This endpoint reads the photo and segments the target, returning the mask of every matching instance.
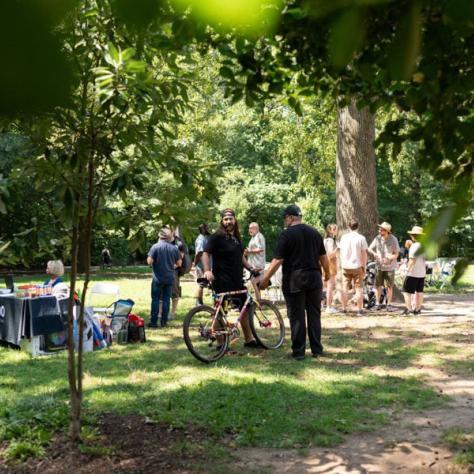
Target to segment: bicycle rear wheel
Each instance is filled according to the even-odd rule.
[[[228,348],[229,336],[226,330],[225,324],[220,315],[214,320],[215,310],[208,306],[201,305],[196,307],[189,311],[185,317],[183,324],[183,335],[185,343],[191,353],[199,360],[206,363],[214,362],[222,358]]]
[[[251,330],[256,340],[266,349],[276,349],[280,347],[284,341],[285,329],[283,319],[277,307],[272,302],[265,300],[260,300],[260,302],[255,302],[251,312],[249,321]]]

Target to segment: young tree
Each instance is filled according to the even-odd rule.
[[[143,11],[136,17],[128,2],[108,0],[86,0],[70,10],[55,33],[62,43],[66,60],[75,79],[74,87],[66,102],[53,108],[36,110],[34,115],[23,115],[15,124],[30,138],[35,154],[22,161],[25,172],[32,177],[39,192],[54,194],[60,203],[60,217],[70,236],[70,248],[69,257],[71,264],[69,315],[68,320],[68,376],[71,399],[71,417],[70,434],[73,441],[80,439],[83,367],[82,348],[84,309],[90,273],[90,249],[92,228],[106,196],[113,195],[119,198],[127,198],[129,190],[140,190],[148,172],[159,176],[164,168],[179,176],[191,173],[182,150],[177,151],[172,142],[176,135],[175,131],[187,106],[187,86],[193,76],[190,54],[180,43],[182,36],[175,34],[173,19],[179,24],[180,18],[172,15],[166,4],[142,2]],[[73,313],[79,253],[81,248],[85,271],[85,279],[78,318],[79,350],[75,355],[73,339]],[[149,14],[145,19],[140,15]]]

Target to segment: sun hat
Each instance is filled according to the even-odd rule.
[[[408,234],[413,235],[424,235],[423,228],[419,226],[413,226],[413,228],[407,232]]]
[[[302,214],[301,210],[297,205],[293,204],[290,204],[292,205],[287,206],[283,212],[282,214],[284,218],[285,217],[289,215],[291,216],[295,216],[299,217],[303,215]]]
[[[387,230],[390,234],[391,232],[392,226],[387,222],[385,222],[385,221],[378,225],[378,227]]]

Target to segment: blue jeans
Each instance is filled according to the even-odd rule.
[[[153,325],[157,325],[158,320],[159,306],[159,301],[163,300],[161,319],[161,325],[162,327],[166,325],[168,320],[168,316],[170,307],[170,302],[173,283],[167,284],[160,283],[154,278],[152,279],[151,294],[151,314],[150,323]]]

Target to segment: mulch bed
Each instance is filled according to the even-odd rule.
[[[98,440],[86,446],[105,448],[101,454],[84,454],[76,447],[72,447],[66,435],[62,434],[56,436],[47,449],[46,454],[42,459],[31,459],[19,465],[7,465],[0,459],[0,473],[26,474],[37,473],[45,474],[68,473],[80,474],[125,473],[177,473],[182,474],[199,472],[208,461],[206,453],[193,450],[180,449],[179,446],[184,446],[207,439],[206,433],[195,428],[178,429],[151,422],[140,415],[126,415],[106,414],[99,417],[98,426],[100,436]]]

